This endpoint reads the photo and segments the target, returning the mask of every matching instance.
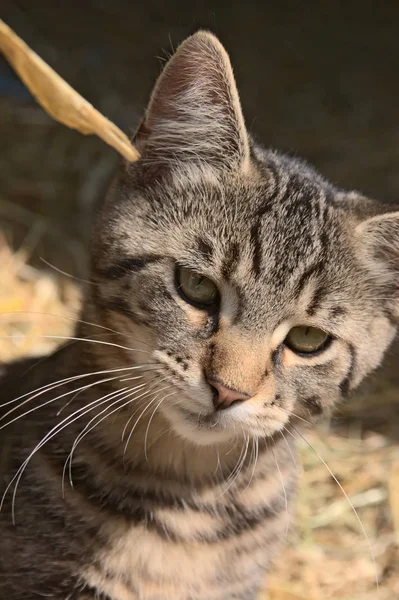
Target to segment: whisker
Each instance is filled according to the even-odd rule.
[[[171,431],[171,427],[169,426],[168,426],[161,430],[161,431],[159,435],[155,437],[152,441],[148,446],[148,450],[150,450],[151,447],[166,433]]]
[[[313,426],[313,424],[308,420],[303,417],[300,416],[291,410],[285,408],[281,406],[277,407],[281,410],[303,422],[310,426]]]
[[[137,412],[140,408],[140,406],[130,417],[126,423],[122,432],[121,439],[121,441],[123,441],[128,427],[131,421],[134,417]],[[155,388],[156,388],[158,382],[153,380],[152,385],[149,389],[148,392],[150,392]],[[162,382],[166,380],[166,377],[161,380],[161,382]]]
[[[76,399],[76,397],[84,390],[79,390],[81,391],[76,392],[74,396],[57,412],[56,416],[59,416],[63,410],[65,410],[66,407],[72,403],[72,401]],[[131,377],[132,380],[142,379],[144,377],[142,376]],[[119,379],[119,382],[121,382],[124,380]]]
[[[283,438],[288,449],[291,457],[293,461],[295,468],[296,472],[297,471],[299,470],[299,466],[296,459],[291,447],[289,444],[289,443],[282,430],[280,430],[280,433]]]
[[[138,398],[129,396],[134,395],[138,390],[137,388],[132,389],[128,387],[124,388],[125,395],[112,403],[100,412],[100,413],[94,416],[86,426],[85,429],[95,420],[101,415],[120,402],[124,403],[119,406],[115,409],[109,412],[86,431],[82,437],[83,430],[79,435],[80,439],[76,439],[74,443],[73,447],[69,455],[65,464],[64,463],[63,478],[64,478],[67,462],[69,459],[69,473],[70,483],[73,487],[72,475],[71,471],[72,467],[72,462],[73,454],[75,450],[78,443],[80,443],[84,436],[86,435],[106,419],[113,414],[121,410],[126,406],[130,404]],[[103,398],[101,404],[105,403]],[[126,398],[130,399],[125,403]],[[110,401],[109,397],[106,401]],[[143,386],[137,386],[141,388]]]
[[[75,276],[57,267],[42,257],[40,255],[39,260],[40,260],[49,267],[51,268],[60,274],[76,281],[77,281],[92,285],[96,285],[94,282],[81,278]]]
[[[133,340],[143,344],[149,347],[153,347],[149,343],[134,337],[127,333],[123,333],[109,327],[97,323],[63,315],[59,315],[54,313],[34,311],[11,311],[7,312],[0,312],[0,318],[7,315],[30,315],[45,316],[49,316],[70,321],[74,323],[79,323],[96,327],[123,337],[127,337]]]
[[[361,528],[363,534],[367,543],[370,554],[374,565],[376,586],[379,590],[379,583],[376,559],[372,548],[371,543],[363,524],[357,511],[345,490],[340,482],[326,462],[319,454],[315,448],[308,441],[301,433],[298,429],[292,426],[296,432],[312,451],[315,455],[325,467],[328,471],[335,482],[343,494],[352,510]],[[295,437],[290,430],[286,429],[287,432],[295,438]]]
[[[10,425],[14,422],[43,407],[71,394],[78,391],[82,391],[94,386],[105,382],[117,380],[119,376],[116,376],[111,378],[105,378],[95,382],[88,384],[80,388],[71,390],[63,394],[49,400],[27,411],[4,424],[0,426],[0,430]],[[20,407],[16,407],[7,413],[13,412]],[[30,398],[24,402],[23,404],[29,400]]]
[[[151,423],[156,412],[159,407],[166,398],[176,393],[176,391],[174,391],[169,394],[165,395],[159,402],[156,406],[151,416],[147,425],[144,441],[144,453],[146,461],[147,462],[148,462],[147,449],[146,449],[149,430]]]
[[[254,461],[252,470],[250,478],[246,486],[243,491],[244,492],[249,488],[251,484],[254,476],[258,459],[259,443],[258,439],[257,437],[253,439],[253,448],[254,452],[253,453],[254,457]],[[251,455],[252,457],[252,452]]]
[[[241,460],[238,466],[235,476],[231,482],[230,487],[234,484],[237,479],[242,471],[243,468],[247,457],[249,447],[250,439],[249,435],[245,434],[246,442],[245,446],[245,450]]]
[[[77,437],[73,443],[72,448],[66,459],[64,463],[61,482],[62,496],[64,499],[65,495],[65,477],[69,461],[69,482],[71,487],[73,487],[72,472],[72,466],[73,454],[76,447],[84,436],[82,434],[90,423],[105,411],[113,406],[119,401],[124,399],[119,399],[113,402],[102,411],[90,420],[88,425],[79,433]],[[122,396],[128,389],[128,385],[124,388],[115,393],[115,391],[101,397],[96,405],[96,409],[103,404],[109,402],[117,396]],[[89,433],[90,429],[87,433]]]
[[[76,392],[79,392],[104,382],[117,380],[120,376],[118,374],[117,376],[100,380],[79,388],[71,390],[61,395],[51,399],[29,410],[10,421],[7,424],[0,426],[0,430],[17,420],[53,402]],[[20,409],[23,405],[46,392],[61,387],[64,383],[58,383],[49,388],[47,387],[44,391],[40,391],[26,399],[17,406],[6,412],[0,419],[0,421],[13,412]],[[76,376],[73,378],[68,378],[68,382],[82,378],[80,376]],[[137,368],[142,368],[140,367],[130,367],[129,370]],[[104,373],[113,372],[112,370],[108,371],[104,371]],[[115,371],[126,370],[124,369],[116,369]],[[151,371],[158,371],[158,369],[151,369]],[[147,368],[146,372],[148,372]]]
[[[78,409],[73,413],[65,418],[51,429],[34,448],[19,468],[8,484],[2,496],[0,503],[0,511],[1,513],[5,498],[10,488],[15,480],[15,486],[12,498],[12,522],[15,526],[15,502],[18,485],[27,466],[32,457],[49,441],[64,429],[82,416],[83,416],[98,406],[99,401],[98,398],[87,405]]]
[[[242,456],[245,450],[245,445],[247,441],[247,439],[246,435],[243,430],[244,436],[244,438],[243,443],[241,447],[241,451],[240,452],[239,457],[234,467],[230,473],[226,480],[226,483],[230,481],[230,480],[234,475],[242,458]]]
[[[85,373],[62,379],[55,382],[50,382],[50,383],[30,391],[12,400],[0,405],[0,409],[6,406],[33,394],[39,393],[44,393],[70,382],[96,375],[115,373],[113,372],[129,371],[139,369],[143,369],[143,367],[155,367],[161,369],[161,367],[156,363],[142,363],[144,364],[126,367],[90,372]],[[9,414],[7,413],[1,417],[0,420]],[[28,399],[34,399],[38,394]],[[17,407],[18,409],[22,404]]]
[[[237,462],[234,468],[227,479],[225,483],[227,483],[231,480],[230,482],[220,495],[216,499],[220,499],[230,488],[233,485],[239,474],[245,461],[247,455],[249,444],[249,437],[243,430],[244,436],[244,440],[240,454]]]
[[[130,432],[125,445],[124,452],[123,454],[125,455],[130,441],[134,431],[137,425],[144,414],[150,407],[157,398],[159,396],[157,396],[148,404],[140,414],[132,428]],[[170,388],[170,385],[169,385],[154,392],[159,394],[159,393],[165,390]],[[130,417],[129,422],[131,419]]]
[[[287,518],[287,523],[286,528],[285,539],[287,539],[288,535],[289,524],[288,513],[288,499],[286,490],[283,477],[282,474],[278,461],[276,454],[273,448],[271,448],[274,458],[279,475],[280,480],[283,492],[285,505],[285,510]]]
[[[97,344],[110,346],[134,352],[138,352],[142,353],[151,354],[151,352],[146,350],[138,349],[133,348],[114,343],[115,342],[109,342],[102,340],[95,340],[90,338],[86,338],[70,336],[44,335],[36,334],[38,335],[23,335],[19,336],[11,335],[6,335],[0,336],[0,339],[14,339],[17,337],[21,337],[25,339],[37,339],[35,338],[51,339],[70,340]]]
[[[123,401],[144,387],[146,383],[137,385],[133,388],[127,386],[121,390],[112,392],[99,399],[100,402],[97,407],[111,400],[113,400],[118,396],[124,396],[119,398],[97,414],[90,420],[76,438],[72,446],[72,448],[64,464],[62,480],[62,490],[64,496],[64,478],[68,463],[69,461],[69,479],[71,487],[73,487],[72,474],[72,465],[73,455],[78,445],[83,439],[90,432],[106,418],[101,419],[91,427],[90,426],[95,420],[119,402]],[[118,407],[120,411],[125,405]],[[109,415],[114,413],[109,413]]]

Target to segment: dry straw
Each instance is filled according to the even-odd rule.
[[[113,123],[106,118],[81,96],[67,83],[24,42],[0,18],[0,50],[12,66],[45,111],[58,121],[70,128],[75,129],[85,135],[95,134],[116,150],[125,158],[132,163],[140,158],[138,151],[131,143],[126,135]]]

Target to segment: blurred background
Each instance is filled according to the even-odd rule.
[[[126,0],[71,0],[62,3],[49,0],[0,0],[0,17],[84,97],[129,134],[133,133],[146,104],[154,81],[168,56],[183,38],[202,26],[218,34],[231,56],[249,131],[264,144],[307,159],[338,186],[357,189],[377,199],[399,205],[399,3],[358,1],[306,2],[267,1],[225,2],[215,0],[194,4],[181,0],[134,2]],[[21,355],[48,353],[55,343],[42,335],[66,335],[71,329],[69,318],[78,313],[80,298],[79,282],[56,272],[57,268],[84,279],[86,271],[87,247],[93,215],[120,158],[96,137],[85,137],[58,124],[42,111],[6,62],[0,59],[0,330],[0,358],[3,362]],[[305,436],[343,484],[361,518],[375,555],[381,588],[376,589],[373,558],[354,514],[326,467],[304,441],[301,446],[305,469],[299,502],[296,529],[289,535],[288,546],[277,562],[271,578],[269,600],[399,600],[399,390],[398,347],[396,343],[385,364],[339,412],[335,419]]]

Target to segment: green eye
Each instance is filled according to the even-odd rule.
[[[285,343],[292,351],[299,353],[310,354],[318,351],[324,348],[330,339],[330,336],[322,330],[314,327],[306,326],[298,326],[292,328],[285,339]]]
[[[182,267],[178,267],[177,274],[177,284],[179,292],[182,294],[185,300],[200,308],[208,307],[214,305],[217,301],[219,297],[218,290],[215,284],[208,278],[188,268]]]

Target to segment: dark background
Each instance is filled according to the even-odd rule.
[[[180,0],[135,2],[123,0],[57,2],[53,0],[0,0],[0,15],[17,33],[90,102],[127,132],[132,133],[145,106],[155,79],[166,57],[182,39],[200,27],[205,27],[217,33],[231,55],[249,131],[261,142],[307,159],[338,186],[358,189],[382,201],[399,202],[399,2],[356,1],[304,2],[251,1],[245,2],[189,2]],[[86,138],[53,122],[36,104],[5,62],[0,62],[0,216],[4,230],[12,245],[31,244],[55,264],[75,273],[84,271],[85,248],[94,206],[101,197],[118,161],[116,154],[95,137]],[[393,366],[385,369],[375,383],[368,384],[368,393],[373,396],[382,387],[390,397],[397,394],[399,382]]]

